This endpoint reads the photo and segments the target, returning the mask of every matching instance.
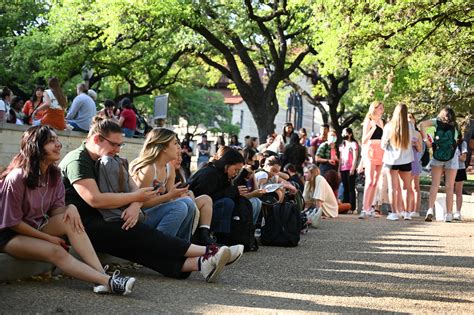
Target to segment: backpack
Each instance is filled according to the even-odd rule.
[[[456,149],[455,128],[454,126],[444,123],[438,120],[433,143],[433,158],[439,161],[449,161],[454,157]]]
[[[302,229],[301,218],[300,214],[294,202],[287,202],[283,203],[277,203],[270,209],[264,213],[264,223],[262,222],[261,236],[260,240],[263,245],[274,246],[293,247],[297,246],[300,239],[300,233]]]
[[[253,210],[252,205],[247,198],[239,196],[235,201],[235,205],[232,214],[231,229],[230,233],[216,233],[218,243],[221,243],[230,246],[240,244],[244,245],[244,251],[255,251],[259,249],[255,239],[255,227],[253,223]]]
[[[425,167],[429,164],[430,160],[430,156],[428,148],[425,143],[423,143],[423,147],[424,151],[420,161],[422,166]]]

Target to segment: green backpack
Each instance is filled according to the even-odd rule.
[[[444,123],[438,120],[433,143],[433,158],[439,161],[449,161],[454,157],[456,149],[455,127],[449,124]]]

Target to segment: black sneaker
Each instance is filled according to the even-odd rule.
[[[127,295],[131,293],[135,283],[136,279],[132,277],[124,277],[119,275],[121,271],[117,270],[116,270],[110,278],[109,281],[109,288],[111,292],[112,293],[116,294]]]

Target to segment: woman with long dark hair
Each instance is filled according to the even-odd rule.
[[[30,99],[24,105],[22,110],[25,116],[25,120],[24,123],[26,124],[33,125],[33,123],[36,119],[36,121],[41,120],[45,112],[44,110],[38,111],[37,111],[35,116],[33,117],[33,113],[37,108],[43,104],[43,97],[44,89],[42,86],[38,86],[36,87],[35,87],[34,91]]]
[[[12,91],[7,87],[4,87],[1,92],[0,97],[0,122],[6,122],[8,118],[10,108],[10,104],[9,104],[13,95]]]
[[[61,143],[53,130],[46,126],[36,126],[28,129],[24,134],[21,141],[20,153],[15,156],[10,164],[0,177],[0,194],[1,198],[0,219],[0,250],[18,258],[45,261],[53,263],[67,274],[84,281],[95,283],[94,292],[98,293],[111,292],[124,295],[130,293],[134,285],[135,279],[119,276],[117,270],[111,277],[106,274],[99,260],[85,231],[77,209],[74,205],[65,205],[65,191],[61,178],[60,170],[54,164],[60,159]],[[84,262],[78,260],[68,253],[64,236],[66,236],[71,244]]]
[[[343,128],[342,135],[343,141],[339,147],[340,157],[340,170],[341,178],[343,185],[344,189],[343,202],[351,204],[351,208],[353,211],[356,210],[356,194],[355,189],[356,175],[357,177],[356,170],[357,162],[359,155],[359,146],[357,142],[354,138],[353,132],[351,128]]]
[[[236,176],[244,165],[244,160],[241,154],[235,149],[230,148],[218,159],[208,163],[196,172],[190,179],[190,184],[189,188],[196,196],[207,195],[211,197],[213,201],[213,210],[211,227],[211,231],[218,233],[230,233],[233,209],[235,205],[233,199],[247,192],[246,186],[242,190],[232,184],[231,180]]]

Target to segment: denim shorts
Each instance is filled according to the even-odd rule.
[[[430,165],[431,167],[435,166],[438,167],[442,167],[445,169],[453,169],[457,170],[458,168],[458,158],[456,154],[451,160],[447,161],[439,161],[433,158],[434,159],[431,159]]]

